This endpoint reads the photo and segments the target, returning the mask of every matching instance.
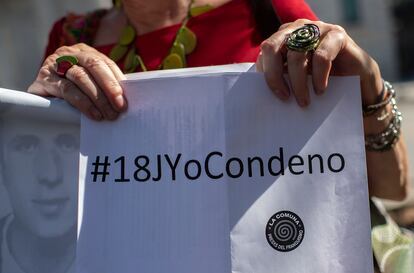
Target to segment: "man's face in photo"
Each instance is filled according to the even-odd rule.
[[[2,121],[0,125],[1,129],[1,159],[3,180],[9,195],[14,215],[14,219],[26,229],[38,236],[50,238],[61,236],[75,227],[77,216],[77,190],[79,139],[79,125],[12,117]]]

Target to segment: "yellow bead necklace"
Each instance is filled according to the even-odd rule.
[[[175,38],[167,56],[163,60],[158,69],[170,69],[183,68],[187,66],[186,56],[192,53],[195,49],[197,45],[197,38],[194,32],[187,27],[187,24],[191,17],[194,17],[212,9],[211,5],[206,5],[195,7],[193,8],[194,0],[192,0],[189,6],[187,14],[182,22],[180,27],[176,34]],[[142,59],[136,50],[134,43],[136,36],[136,30],[129,24],[122,30],[120,38],[116,45],[112,48],[109,56],[113,61],[117,62],[124,59],[124,73],[130,73],[135,72],[138,66],[140,67],[142,71],[148,71]]]

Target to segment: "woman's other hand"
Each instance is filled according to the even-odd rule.
[[[119,83],[125,76],[114,62],[106,56],[95,49],[85,44],[80,43],[72,46],[63,46],[56,50],[55,53],[47,57],[42,66],[38,74],[36,79],[29,88],[27,92],[43,96],[52,96],[62,98],[69,102],[73,106],[92,119],[97,120],[107,119],[108,120],[115,120],[121,112],[127,109],[127,103],[123,95],[123,91]],[[78,64],[68,69],[64,77],[59,76],[56,71],[57,67],[56,60],[59,56],[70,55],[78,58]]]
[[[293,96],[301,107],[305,107],[310,104],[310,100],[307,76],[311,75],[314,90],[316,94],[321,95],[327,90],[330,75],[336,75],[340,76],[355,75],[360,76],[361,83],[362,101],[363,105],[371,105],[377,103],[383,89],[383,83],[380,71],[376,62],[349,37],[342,27],[322,22],[316,22],[302,19],[291,23],[282,25],[278,31],[261,44],[261,52],[257,60],[257,70],[264,72],[266,80],[269,86],[280,99],[286,100]],[[401,137],[390,150],[385,152],[367,151],[367,164],[369,191],[370,195],[386,199],[401,200],[406,197],[409,187],[407,153],[403,137]],[[306,24],[316,24],[320,31],[320,45],[312,52],[299,52],[287,49],[286,39],[291,33]],[[393,115],[381,121],[375,115],[364,118],[364,130],[366,135],[379,134],[385,130],[392,119]],[[387,105],[387,111],[391,112],[391,106]],[[285,73],[289,74],[287,78],[283,77]]]
[[[374,104],[382,89],[382,79],[377,63],[350,38],[342,27],[318,21],[315,22],[304,19],[300,19],[292,23],[282,25],[278,31],[261,44],[261,52],[257,60],[257,70],[264,72],[266,80],[269,86],[280,99],[287,100],[291,95],[295,98],[299,106],[304,107],[308,106],[310,102],[309,89],[307,83],[308,74],[311,74],[314,89],[316,94],[320,95],[324,93],[328,86],[329,75],[337,75],[341,76],[352,75],[359,75],[361,78],[362,98],[364,105]],[[306,24],[314,24],[318,26],[320,30],[320,45],[312,52],[300,52],[287,49],[285,42],[290,33]],[[283,76],[284,72],[288,74],[289,85]]]

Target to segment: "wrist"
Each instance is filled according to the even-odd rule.
[[[383,82],[379,67],[377,63],[371,58],[368,65],[368,68],[364,70],[364,72],[361,76],[361,86],[362,102],[363,106],[378,103],[378,99],[381,95],[383,91]]]
[[[395,96],[395,91],[393,87],[389,82],[383,81],[383,88],[380,95],[376,100],[375,104],[367,105],[363,106],[364,119],[365,139],[366,149],[372,151],[380,152],[387,151],[394,147],[400,136],[401,130],[401,125],[402,117],[401,113],[398,109]]]
[[[392,107],[391,105],[387,105],[382,109],[374,114],[363,118],[364,130],[365,135],[376,134],[380,133],[380,132],[384,131],[393,118],[391,113],[392,111]],[[387,115],[384,119],[380,119],[381,117]]]

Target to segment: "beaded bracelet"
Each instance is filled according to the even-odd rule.
[[[385,90],[388,94],[386,99],[376,104],[364,107],[364,114],[369,112],[369,115],[373,114],[379,109],[383,108],[389,104],[393,105],[392,106],[391,114],[394,115],[392,119],[385,129],[385,130],[377,134],[370,134],[365,137],[365,145],[367,150],[372,151],[377,151],[381,152],[390,150],[398,140],[401,133],[401,129],[402,115],[397,106],[395,97],[396,93],[392,85],[388,82],[384,81],[384,86]],[[382,117],[376,119],[378,120],[382,120],[386,118],[389,114]]]
[[[363,106],[363,111],[364,117],[370,116],[380,109],[383,108],[390,103],[391,103],[391,100],[395,99],[395,91],[392,85],[388,82],[383,80],[383,90],[382,90],[377,103],[375,104],[370,105],[366,106]]]

